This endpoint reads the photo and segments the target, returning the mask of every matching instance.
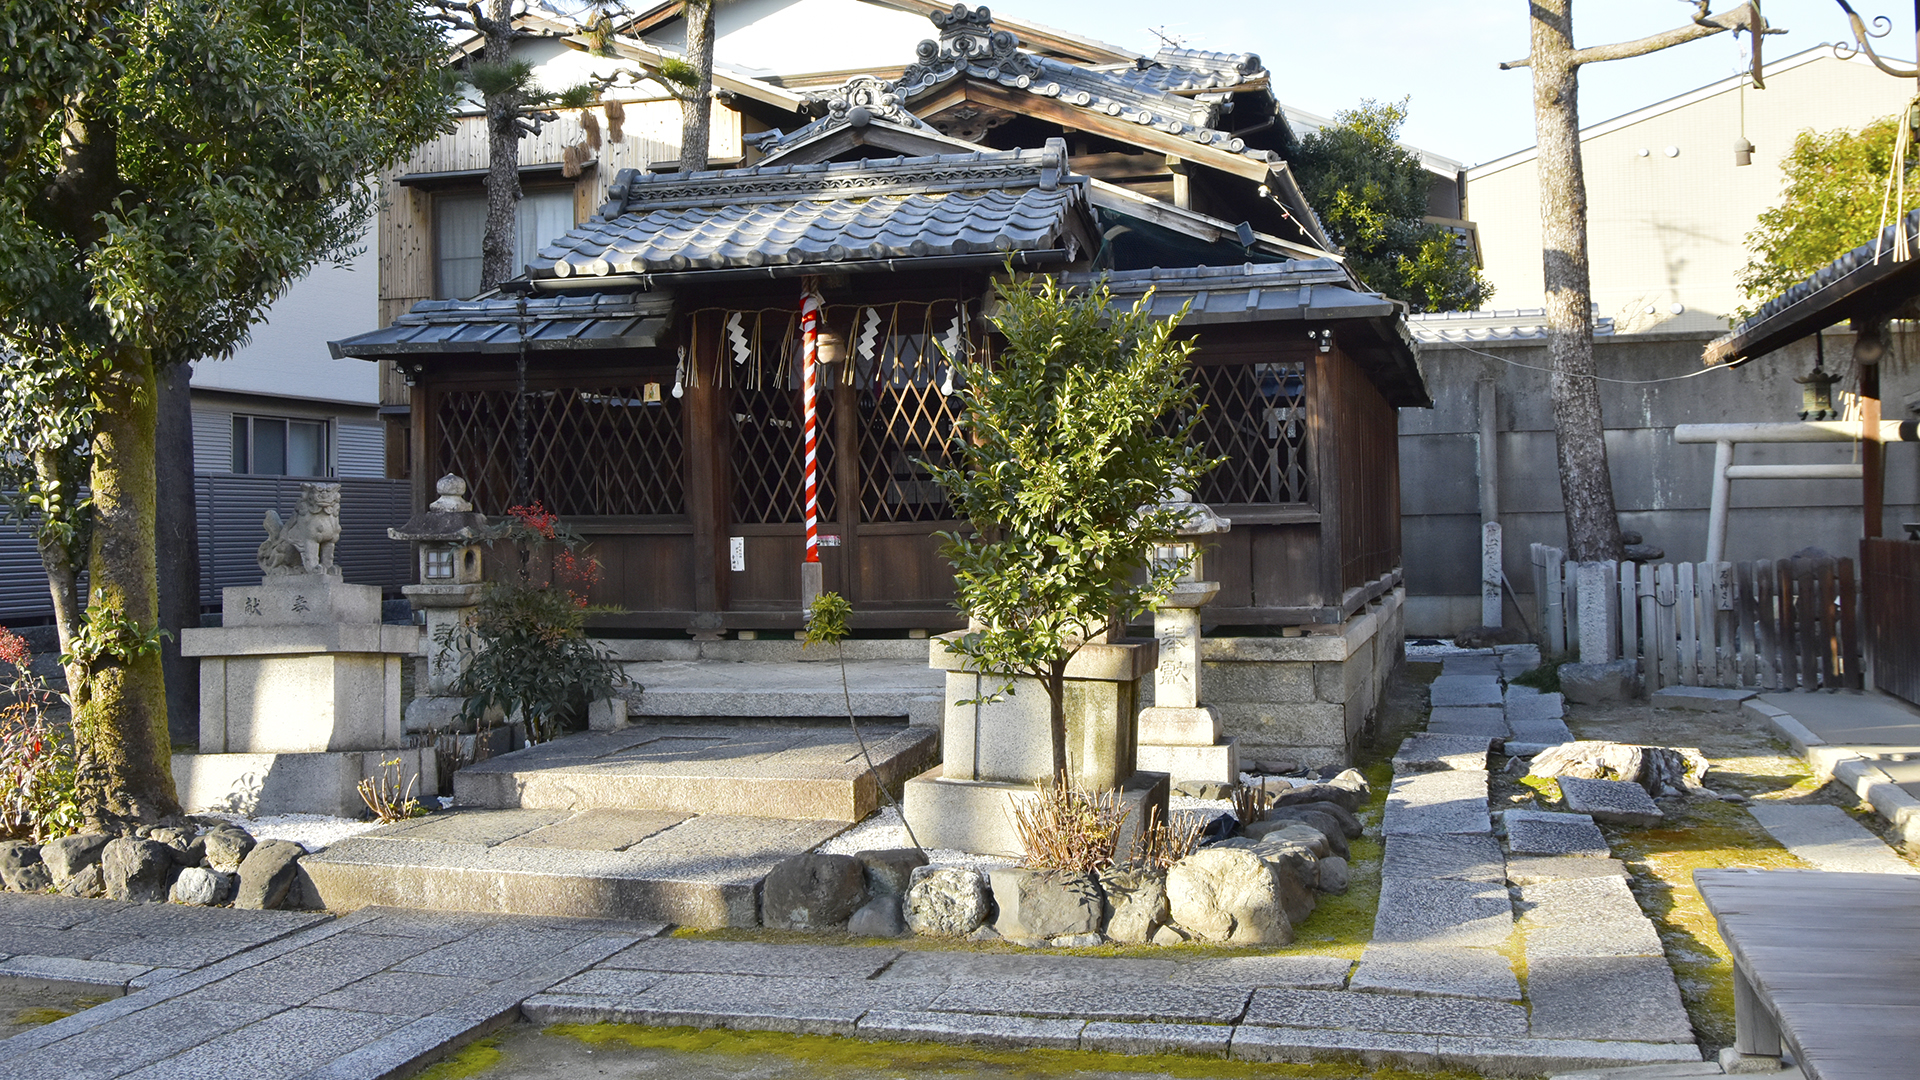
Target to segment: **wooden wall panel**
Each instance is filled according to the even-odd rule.
[[[588,531],[589,552],[601,561],[603,569],[601,584],[589,595],[592,602],[609,604],[635,611],[687,611],[694,607],[692,580],[685,570],[692,560],[692,539],[689,533],[626,535],[595,535]]]
[[[856,595],[869,606],[922,607],[937,609],[952,602],[955,592],[951,566],[940,554],[941,539],[931,535],[934,525],[927,525],[924,531],[874,533],[875,525],[863,526],[855,576]]]

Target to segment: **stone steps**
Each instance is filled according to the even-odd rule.
[[[877,727],[864,733],[873,773],[848,727],[694,723],[638,726],[572,735],[468,766],[454,775],[455,805],[497,809],[579,810],[609,808],[695,814],[743,812],[773,818],[857,822],[879,808],[881,783],[893,789],[931,764],[937,753],[937,730],[924,727]]]
[[[885,658],[848,660],[843,689],[840,665],[830,659],[682,660],[653,660],[625,663],[625,671],[635,684],[624,693],[630,718],[681,719],[844,720],[850,707],[855,717],[901,719],[938,726],[945,676],[927,665],[925,644],[921,641],[918,659]]]

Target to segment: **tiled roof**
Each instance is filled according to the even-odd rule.
[[[673,305],[671,296],[658,293],[630,293],[473,300],[430,300],[419,303],[389,326],[328,344],[334,358],[374,359],[436,353],[511,353],[524,348],[533,351],[653,347],[667,328]]]
[[[533,278],[570,278],[1039,250],[1076,246],[1068,226],[1074,211],[1088,202],[1083,181],[1067,175],[1064,145],[1054,139],[1046,149],[898,158],[874,161],[760,167],[680,176],[622,172],[609,190],[612,199],[600,214],[543,249],[527,269]]]
[[[1920,254],[1920,208],[1883,228],[1876,239],[1854,248],[1771,300],[1727,334],[1708,344],[1705,355],[1707,363],[1736,362],[1762,354],[1855,314],[1851,310],[1828,313],[1829,305],[1888,288],[1880,284],[1901,269],[1913,270],[1916,260],[1894,262],[1892,255],[1898,235],[1903,231],[1912,250]]]
[[[1167,93],[1185,94],[1224,91],[1241,87],[1264,85],[1268,82],[1268,74],[1257,54],[1213,52],[1168,47],[1161,49],[1150,60],[1142,59],[1129,68],[1113,69],[1111,75],[1139,87]]]
[[[1519,309],[1496,309],[1416,314],[1408,316],[1409,327],[1417,341],[1427,344],[1512,341],[1545,339],[1547,332],[1544,307]],[[1595,337],[1611,336],[1616,331],[1613,317],[1595,314],[1591,320]]]

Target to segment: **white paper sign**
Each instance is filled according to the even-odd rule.
[[[730,561],[732,571],[740,572],[745,570],[745,537],[735,536],[730,538]]]

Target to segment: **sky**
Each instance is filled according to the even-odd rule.
[[[1182,38],[1187,48],[1257,52],[1272,75],[1273,92],[1287,105],[1328,116],[1368,99],[1411,101],[1402,139],[1413,146],[1472,165],[1502,157],[1534,144],[1530,71],[1499,71],[1498,63],[1526,56],[1529,24],[1525,0],[1230,0],[1201,4],[1172,4],[1159,0],[991,0],[993,8],[1010,15],[1146,52],[1158,47],[1153,30]],[[1750,43],[1745,35],[1720,34],[1647,56],[1587,66],[1580,72],[1580,117],[1583,127],[1644,107],[1745,70]],[[1682,0],[1575,0],[1575,44],[1580,47],[1636,38],[1687,23],[1694,6]],[[1766,55],[1775,59],[1851,36],[1843,14],[1834,0],[1763,0],[1767,20],[1790,33],[1766,38]],[[1883,13],[1894,20],[1893,32],[1875,47],[1885,56],[1913,56],[1912,10],[1889,0],[1854,0],[1864,18]]]

